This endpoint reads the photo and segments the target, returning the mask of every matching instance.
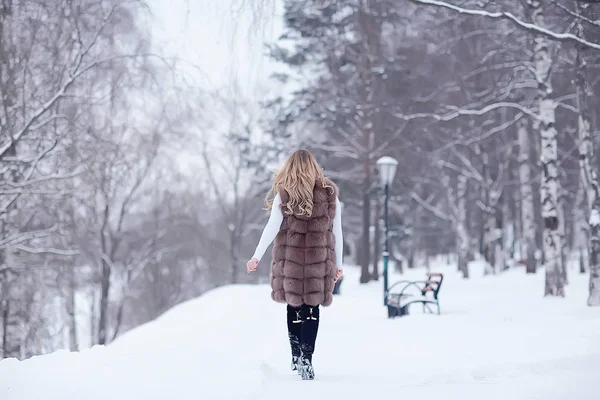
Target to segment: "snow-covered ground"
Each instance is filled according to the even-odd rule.
[[[452,267],[440,266],[431,270],[448,274],[441,292],[442,316],[420,315],[416,306],[412,315],[389,321],[382,305],[381,284],[358,285],[358,270],[348,267],[342,291],[332,306],[322,310],[320,330],[314,358],[316,381],[303,381],[290,369],[284,306],[272,303],[267,286],[230,286],[211,291],[198,299],[179,305],[157,320],[127,333],[107,348],[98,347],[78,353],[59,352],[19,362],[11,359],[0,361],[0,400],[92,400],[277,399],[372,399],[379,398],[426,399],[600,400],[600,309],[586,307],[587,278],[571,270],[566,299],[543,298],[543,271],[529,277],[520,269],[495,277],[482,277],[480,269],[474,265],[470,281],[461,280]],[[410,272],[409,277],[423,278],[424,269]]]

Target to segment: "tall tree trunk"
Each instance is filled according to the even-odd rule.
[[[238,251],[239,247],[240,239],[237,232],[237,227],[232,223],[229,227],[230,233],[230,255],[232,263],[231,270],[231,283],[234,284],[238,283],[239,260]]]
[[[524,260],[523,254],[525,254],[524,249],[523,238],[522,234],[523,234],[521,214],[521,210],[520,191],[516,190],[512,192],[512,206],[514,226],[514,244],[513,253],[511,254],[511,258],[516,258],[515,253],[518,249],[519,255],[519,260]],[[517,174],[514,180],[518,180],[518,172]]]
[[[0,7],[0,103],[2,107],[0,114],[0,136],[9,137],[14,130],[16,123],[16,118],[12,118],[11,113],[5,112],[15,106],[19,100],[17,85],[19,81],[17,77],[21,72],[22,67],[21,63],[15,61],[12,47],[15,43],[12,36],[11,27],[11,19],[25,17],[17,13],[18,9],[13,1],[3,1]],[[2,317],[3,344],[2,349],[4,358],[21,358],[22,339],[23,335],[22,329],[24,316],[19,310],[24,301],[19,292],[19,284],[14,282],[20,277],[10,260],[11,252],[7,246],[0,250],[0,310]],[[6,202],[11,196],[1,195],[5,207],[0,213],[0,239],[4,239],[17,232],[14,225],[17,217],[16,213],[18,197]],[[19,182],[19,164],[9,161],[17,159],[17,152],[16,143],[13,143],[0,158],[0,169],[4,172],[0,172],[0,182]]]
[[[600,306],[600,197],[596,197],[590,217],[590,259],[589,266],[590,274],[589,287],[588,306]]]
[[[564,198],[565,194],[563,190],[563,193],[559,194],[558,207],[557,212],[559,224],[559,228],[560,242],[562,246],[560,253],[562,261],[562,274],[565,285],[568,285],[567,267],[566,258],[568,254],[568,249],[566,245],[567,241],[566,236],[566,228],[564,206]]]
[[[67,273],[68,275],[68,290],[66,302],[66,307],[68,318],[67,324],[68,329],[69,341],[69,347],[70,351],[78,351],[79,347],[77,336],[77,332],[76,293],[76,286],[75,267],[72,265]]]
[[[496,220],[490,192],[492,184],[490,169],[488,163],[489,157],[486,151],[480,145],[477,150],[481,153],[482,159],[482,170],[483,182],[481,182],[481,188],[480,193],[481,197],[483,224],[483,244],[481,249],[486,263],[484,271],[484,275],[495,274],[495,258],[496,254],[495,247],[496,225]]]
[[[373,246],[374,251],[373,256],[373,261],[372,280],[378,280],[379,276],[379,272],[378,265],[381,253],[382,230],[381,223],[381,203],[379,199],[375,199],[375,215],[373,224],[375,229],[374,233]]]
[[[6,299],[1,302],[2,324],[3,337],[2,348],[3,358],[11,358],[22,359],[22,344],[21,340],[23,335],[21,322],[22,317],[20,314],[18,306],[18,301]]]
[[[578,98],[579,117],[578,122],[581,184],[586,194],[590,228],[589,243],[589,268],[590,272],[588,306],[600,306],[600,191],[600,185],[597,174],[593,167],[595,160],[594,148],[591,133],[591,123],[587,93],[586,70],[586,61],[583,47],[579,46],[577,50],[576,65],[576,83]],[[578,27],[579,34],[583,36],[583,28],[580,23]]]
[[[0,300],[0,316],[2,324],[0,326],[2,330],[2,346],[0,350],[2,351],[2,358],[7,358],[6,354],[7,342],[8,335],[7,332],[8,328],[7,323],[8,319],[9,305],[8,300]]]
[[[468,230],[467,221],[466,191],[467,189],[467,178],[461,175],[458,178],[456,198],[458,213],[456,220],[456,228],[458,237],[459,253],[459,269],[463,274],[463,278],[469,278],[469,267],[468,269],[469,256],[471,245],[471,241]]]
[[[497,256],[496,248],[498,240],[496,233],[497,233],[496,218],[494,214],[493,215],[493,209],[486,212],[485,226],[484,245],[484,256],[486,263],[484,271],[485,275],[493,274],[497,274],[496,265],[496,254]]]
[[[90,292],[90,311],[89,318],[90,340],[91,345],[97,344],[98,340],[97,335],[98,331],[97,318],[97,305],[96,292],[97,288],[94,286],[92,286]]]
[[[378,19],[382,12],[381,6],[378,1],[368,0],[361,0],[356,3],[357,8],[354,15],[359,39],[358,69],[362,88],[360,95],[364,112],[359,112],[363,144],[365,150],[363,156],[364,187],[363,214],[363,258],[361,264],[362,268],[360,282],[365,283],[370,280],[369,266],[371,258],[370,233],[370,225],[371,209],[370,205],[371,173],[371,161],[377,127],[375,126],[377,122],[376,113],[374,105],[378,100],[383,91],[382,80],[378,75],[373,73],[373,67],[378,66],[382,55],[381,48],[382,25]]]
[[[580,180],[575,202],[575,206],[573,212],[573,238],[571,246],[572,249],[577,249],[579,257],[579,267],[580,273],[586,273],[588,270],[589,255],[588,250],[588,228],[587,215],[589,215],[589,209],[586,198],[586,192],[584,189],[583,172],[580,168]]]
[[[512,191],[507,191],[502,197],[502,220],[500,228],[501,232],[500,238],[497,243],[496,271],[503,271],[507,269],[507,264],[506,260],[512,258],[511,252],[514,248],[514,239],[515,235],[514,222],[515,219],[512,214],[511,204],[510,203],[514,196],[512,196]]]
[[[408,269],[415,269],[415,256],[421,248],[421,235],[420,233],[422,208],[417,206],[413,214],[414,218],[411,231],[410,241],[410,245],[408,251]]]
[[[535,252],[536,248],[535,227],[535,219],[533,197],[533,191],[531,179],[530,150],[530,140],[528,126],[528,121],[525,117],[518,121],[519,161],[519,185],[521,208],[522,245],[521,247],[522,251],[521,258],[525,259],[527,273],[536,273],[536,265]]]
[[[3,357],[21,359],[23,354],[23,342],[25,321],[27,314],[22,308],[25,302],[24,293],[24,283],[20,281],[22,274],[13,268],[12,253],[9,248],[0,249],[0,301],[2,306],[3,338]],[[17,216],[17,204],[18,200],[14,200],[0,215],[0,238],[2,239],[16,232],[15,223]],[[6,172],[0,174],[0,180],[11,182],[18,182],[19,174],[18,168],[12,167],[6,168]],[[14,143],[4,154],[9,158],[16,158],[17,152]],[[10,88],[7,105],[11,107],[11,101],[14,97],[14,89]],[[0,94],[7,91],[3,90]]]
[[[349,235],[347,239],[343,242],[347,245],[345,247],[348,249],[343,252],[350,254],[348,258],[345,258],[345,263],[353,265],[359,265],[360,255],[360,245],[359,238],[354,236]]]
[[[99,321],[98,328],[98,344],[103,345],[107,344],[108,331],[108,321],[109,293],[111,273],[111,268],[108,262],[103,259],[102,262],[102,266],[100,299]]]
[[[370,222],[370,192],[369,194],[370,186],[370,167],[367,160],[365,163],[365,180],[363,184],[363,193],[362,216],[362,235],[361,258],[360,262],[361,266],[361,270],[360,283],[367,283],[370,279],[369,267],[370,263]]]
[[[13,358],[22,359],[24,352],[24,344],[23,339],[24,337],[27,313],[23,308],[26,300],[24,290],[25,285],[21,282],[15,282],[19,279],[16,275],[8,278],[13,282],[8,285],[7,293],[3,294],[3,301],[0,303],[1,307],[3,338],[2,349],[4,358]],[[3,271],[10,276],[12,270]]]
[[[541,184],[542,217],[543,225],[543,250],[546,275],[545,290],[545,295],[564,297],[564,289],[565,283],[559,215],[559,202],[560,184],[558,174],[558,156],[557,133],[555,125],[555,111],[556,103],[552,97],[551,69],[553,61],[550,54],[548,41],[545,37],[537,36],[534,41],[534,59],[535,73],[538,87],[537,96],[540,117],[539,126],[541,151],[540,158],[542,171]],[[540,0],[528,0],[532,10],[532,19],[535,24],[541,27],[545,27],[543,6]]]

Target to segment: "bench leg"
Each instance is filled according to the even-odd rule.
[[[408,310],[407,306],[401,307],[391,306],[387,305],[388,311],[388,318],[403,317],[401,316],[408,315]]]
[[[388,319],[392,319],[393,318],[397,315],[397,311],[395,307],[392,307],[388,305],[387,307],[388,315]]]
[[[409,315],[409,312],[408,305],[404,305],[406,306],[401,307],[399,311],[401,316]]]

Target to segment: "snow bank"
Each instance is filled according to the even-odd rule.
[[[271,303],[268,286],[237,285],[214,290],[195,300],[179,305],[155,321],[130,331],[108,347],[97,347],[77,353],[60,352],[19,362],[15,360],[0,360],[0,400],[43,400],[230,399],[359,399],[388,396],[472,400],[598,399],[596,384],[600,367],[600,310],[585,306],[587,278],[572,271],[566,299],[543,298],[543,272],[527,277],[521,268],[497,277],[483,277],[476,264],[471,266],[473,278],[465,282],[454,271],[455,267],[440,266],[431,270],[448,273],[441,292],[442,316],[420,315],[417,306],[411,316],[388,321],[383,307],[380,282],[358,285],[358,270],[350,268],[342,287],[342,296],[336,297],[333,307],[324,308],[314,361],[317,378],[314,382],[304,382],[288,369],[289,359],[284,306]],[[422,278],[424,270],[407,272],[410,277]]]

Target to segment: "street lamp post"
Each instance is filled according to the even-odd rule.
[[[381,183],[384,189],[384,213],[385,235],[383,257],[383,269],[384,301],[384,305],[387,305],[388,279],[389,247],[389,223],[388,219],[389,215],[388,211],[389,193],[389,189],[394,179],[396,172],[398,161],[391,157],[383,156],[377,162]]]

